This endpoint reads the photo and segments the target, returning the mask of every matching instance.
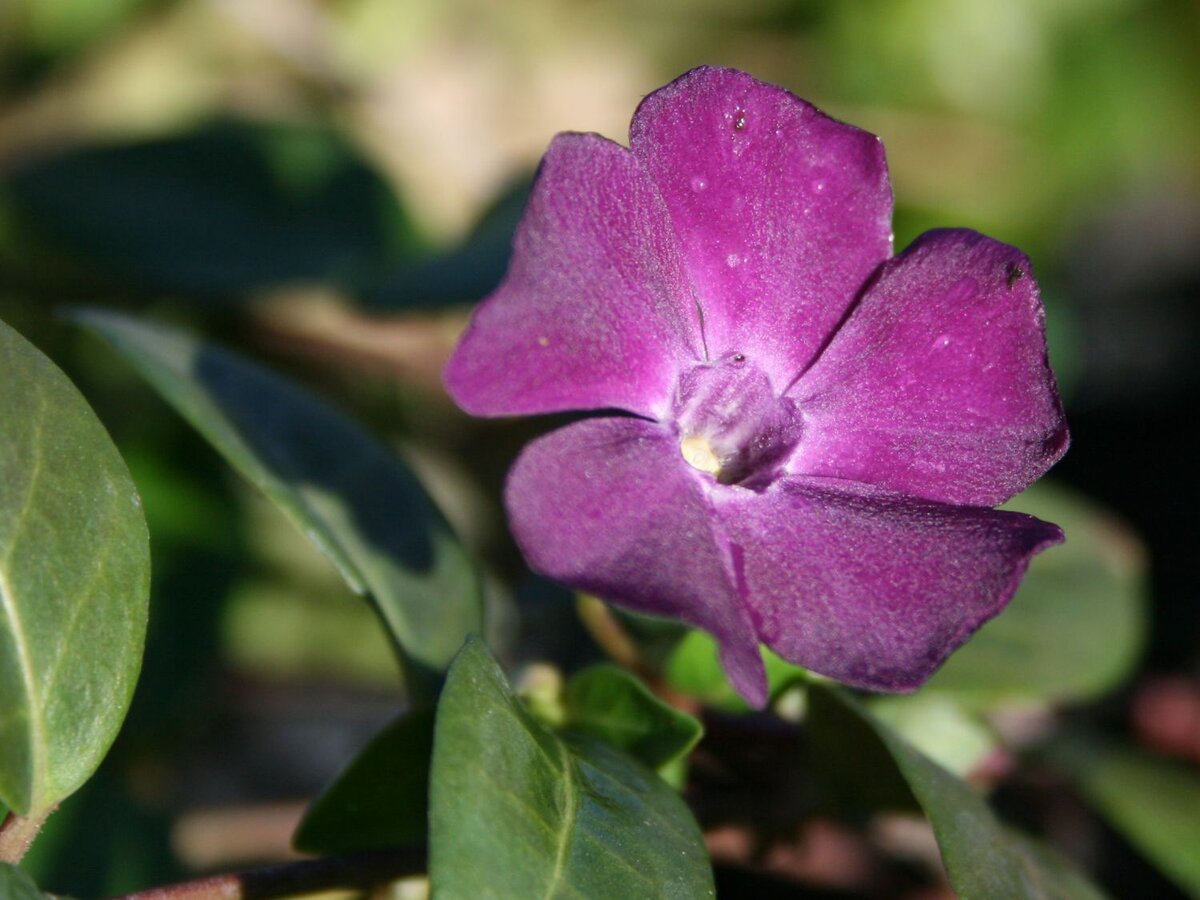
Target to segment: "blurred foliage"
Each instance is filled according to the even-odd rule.
[[[396,444],[494,585],[519,584],[516,621],[493,616],[487,627],[513,629],[506,664],[546,658],[573,672],[596,656],[562,593],[524,579],[495,498],[512,455],[546,423],[469,423],[440,396],[438,370],[468,307],[500,279],[529,178],[552,134],[575,128],[621,137],[639,97],[699,62],[740,66],[884,137],[897,197],[896,246],[935,224],[977,227],[1030,253],[1047,302],[1052,356],[1064,387],[1075,444],[1054,475],[1075,489],[1033,492],[1028,509],[1067,526],[1068,544],[1039,558],[1009,614],[988,625],[922,694],[868,706],[881,722],[953,772],[994,784],[997,761],[1049,780],[1034,749],[1056,715],[1080,721],[1126,748],[1143,740],[1127,711],[1142,681],[1163,670],[1200,678],[1200,613],[1193,570],[1200,485],[1190,424],[1200,372],[1192,347],[1200,337],[1200,11],[1191,0],[628,0],[566,4],[547,0],[269,0],[10,0],[0,4],[0,315],[70,374],[112,434],[142,494],[153,547],[152,608],[144,672],[127,725],[99,775],[61,809],[25,865],[43,887],[89,897],[161,883],[197,865],[168,829],[196,807],[311,798],[396,714],[402,690],[382,633],[280,515],[248,497],[213,453],[128,372],[55,316],[77,302],[163,318],[261,359]],[[786,742],[776,731],[745,761],[747,739],[723,740],[725,715],[746,722],[702,635],[657,634],[655,647],[631,629],[651,683],[709,707],[688,790],[705,824],[726,825],[768,768],[761,755]],[[1065,842],[1111,887],[1133,872],[1146,895],[1170,897],[1174,889],[1147,861],[1194,889],[1187,853],[1110,786],[1196,775],[1195,762],[1168,762],[1144,747],[1067,773],[1115,830],[1089,825]],[[238,717],[261,689],[281,690],[292,720],[319,717],[321,729],[268,734]],[[768,785],[756,804],[762,818],[813,816],[812,786]],[[1062,774],[1021,824],[1047,834],[1075,808]],[[781,708],[794,721],[805,714],[800,671],[768,657]],[[764,864],[778,835],[757,834],[738,865]],[[318,683],[355,698],[318,706]]]

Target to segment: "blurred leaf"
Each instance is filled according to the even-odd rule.
[[[293,841],[297,850],[320,854],[335,854],[402,846],[424,842],[427,830],[429,770],[434,738],[434,710],[422,709],[405,714],[376,735],[324,792],[312,803],[296,831]]]
[[[14,866],[4,863],[0,863],[0,896],[6,900],[45,900],[49,895],[42,893],[37,887],[29,876]]]
[[[156,0],[110,0],[104,3],[97,3],[92,0],[14,0],[23,15],[17,15],[16,21],[29,45],[42,52],[57,54],[73,53],[109,35],[128,22],[132,14],[149,5]]]
[[[47,893],[83,898],[117,897],[131,893],[150,885],[165,885],[183,880],[190,874],[177,857],[178,846],[172,848],[170,830],[178,819],[165,807],[150,808],[134,799],[138,787],[153,789],[154,775],[145,781],[148,756],[141,756],[138,763],[129,766],[130,757],[122,755],[121,761],[107,760],[95,777],[60,805],[46,823],[28,854],[21,860],[21,867]],[[175,701],[186,708],[180,715],[190,715],[193,723],[198,704],[179,701],[178,694]],[[151,740],[161,740],[160,731]],[[138,703],[142,700],[139,686]]]
[[[379,309],[392,309],[439,305],[477,300],[489,293],[499,284],[507,268],[515,231],[528,198],[531,181],[522,178],[504,192],[483,216],[471,234],[461,245],[446,253],[401,264],[392,270],[371,277],[359,285],[359,292],[366,304]]]
[[[1092,737],[1073,735],[1053,742],[1046,754],[1078,787],[1082,793],[1123,835],[1164,873],[1188,893],[1200,896],[1200,775],[1194,770]]]
[[[239,471],[258,487],[329,557],[355,592],[369,593],[402,654],[411,691],[429,696],[467,633],[480,629],[481,587],[475,567],[437,509],[399,458],[347,419],[287,381],[227,351],[174,330],[110,312],[91,310],[77,313],[75,318],[108,340]]]
[[[79,149],[35,163],[11,175],[4,184],[19,217],[60,252],[76,256],[103,275],[133,281],[145,291],[207,296],[239,294],[283,283],[348,278],[410,248],[413,238],[389,186],[357,157],[346,142],[329,133],[310,129],[223,124],[184,135],[134,144]]]
[[[0,419],[5,424],[0,446],[0,724],[0,798],[23,816],[45,812],[74,791],[92,775],[113,741],[129,707],[141,662],[146,627],[150,569],[148,538],[138,493],[114,444],[82,396],[55,365],[8,326],[0,323]]]
[[[815,731],[829,728],[846,735],[845,724],[853,718],[867,728],[858,728],[854,739],[882,745],[927,817],[933,829],[952,886],[961,898],[1049,898],[1068,900],[1075,898],[1098,898],[1103,896],[1051,849],[1001,824],[984,799],[967,784],[920,752],[872,714],[847,691],[814,683],[809,687],[811,728]],[[865,781],[886,780],[890,774],[884,769],[860,769],[856,776]]]
[[[499,668],[480,640],[470,639],[450,671],[438,711],[430,792],[430,873],[434,895],[450,897],[587,897],[595,900],[666,897],[693,898],[715,895],[702,835],[681,798],[655,774],[630,757],[589,736],[558,737],[541,726],[515,698]]]
[[[687,757],[702,736],[703,728],[699,720],[661,701],[638,679],[623,669],[606,664],[592,667],[573,676],[566,687],[566,726],[604,740],[656,770]]]
[[[932,760],[959,777],[967,777],[998,745],[997,739],[987,726],[948,696],[920,692],[912,695],[889,695],[872,698],[869,703],[871,713]]]
[[[340,684],[387,690],[396,684],[397,666],[393,647],[369,607],[348,597],[340,580],[331,592],[296,578],[245,578],[234,588],[221,612],[222,655],[229,664],[244,672],[275,679],[306,680],[333,680]]]
[[[733,711],[746,711],[749,707],[728,681],[720,662],[716,641],[707,633],[697,629],[687,633],[668,658],[664,674],[672,689],[698,698],[713,706]],[[761,651],[766,668],[769,690],[772,695],[793,681],[807,677],[806,670],[783,660],[764,646]]]
[[[1145,627],[1145,563],[1141,546],[1122,524],[1072,491],[1039,484],[1012,501],[1011,507],[1061,525],[1068,541],[1035,558],[1015,598],[1000,616],[988,623],[935,674],[922,691],[951,693],[955,699],[973,706],[986,706],[1005,700],[1077,701],[1099,695],[1119,682],[1132,667],[1142,647]]]

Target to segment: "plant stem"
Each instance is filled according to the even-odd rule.
[[[47,819],[58,806],[55,805],[26,817],[10,812],[0,825],[0,861],[15,865],[21,861],[37,836]]]
[[[422,846],[403,850],[380,851],[292,862],[236,873],[218,875],[161,887],[126,895],[118,900],[201,900],[205,898],[225,898],[229,900],[267,900],[337,889],[370,888],[407,876],[424,873],[426,865],[426,848]]]

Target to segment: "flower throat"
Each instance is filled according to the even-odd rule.
[[[765,373],[743,353],[730,353],[715,360],[696,366],[682,374],[677,385],[673,416],[683,458],[694,468],[711,476],[718,482],[759,489],[767,485],[798,442],[802,428],[800,412],[790,399],[777,396]]]

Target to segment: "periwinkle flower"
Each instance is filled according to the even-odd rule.
[[[892,200],[882,146],[876,137],[830,118],[786,91],[734,70],[702,67],[648,96],[634,114],[629,149],[594,134],[559,134],[544,157],[502,285],[479,306],[446,371],[446,385],[464,410],[486,416],[588,410],[601,412],[531,442],[510,472],[505,499],[514,535],[533,569],[633,610],[682,619],[714,634],[731,681],[752,704],[763,705],[767,689],[759,642],[790,661],[850,684],[878,690],[912,690],[1011,598],[1033,555],[1064,538],[1058,527],[1022,514],[992,509],[1036,480],[1067,449],[1067,429],[1046,354],[1043,310],[1028,260],[1016,249],[968,230],[934,230],[892,257]]]

